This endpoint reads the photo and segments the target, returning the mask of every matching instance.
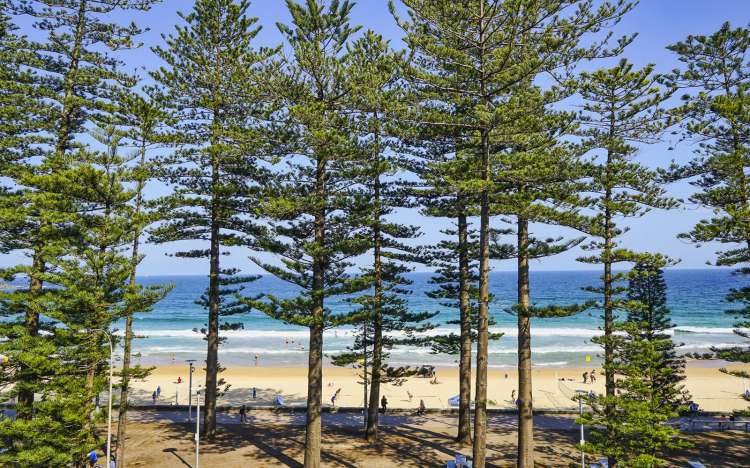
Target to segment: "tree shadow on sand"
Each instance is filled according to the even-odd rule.
[[[471,447],[461,447],[454,440],[455,426],[435,416],[387,415],[383,420],[388,422],[380,430],[380,440],[373,445],[363,439],[362,414],[357,411],[323,415],[322,465],[342,468],[389,466],[412,467],[442,466],[458,453],[471,455]],[[267,416],[260,415],[246,424],[220,424],[215,440],[201,442],[202,466],[252,466],[301,468],[304,457],[304,412],[282,414],[281,423],[270,423]],[[194,459],[193,424],[160,420],[155,422],[133,423],[129,447],[139,447],[144,454],[139,458],[136,453],[127,459],[134,466],[190,466]],[[708,466],[739,467],[750,457],[750,438],[744,433],[714,433],[686,434],[697,447],[669,457],[675,466],[684,466],[687,460],[700,460]],[[537,467],[577,466],[580,462],[577,430],[537,429],[535,435]],[[516,449],[516,429],[509,418],[491,420],[487,444],[487,459],[489,467],[509,467],[515,465]],[[561,418],[560,425],[571,424],[569,419]]]

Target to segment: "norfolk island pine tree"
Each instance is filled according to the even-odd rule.
[[[611,55],[620,49],[607,50],[604,46],[609,36],[600,42],[589,37],[616,22],[633,6],[627,1],[603,2],[596,8],[574,8],[585,3],[574,0],[530,2],[519,0],[479,0],[467,2],[404,0],[409,20],[396,19],[405,34],[405,41],[410,53],[404,77],[422,98],[422,111],[414,123],[453,128],[464,138],[473,141],[473,154],[477,161],[475,176],[463,185],[477,198],[480,236],[479,318],[476,381],[476,405],[474,431],[474,466],[484,467],[487,421],[486,413],[490,238],[491,134],[495,129],[496,105],[508,100],[514,87],[540,74],[567,71],[581,60]],[[529,466],[534,463],[531,450],[519,454],[519,466]],[[518,41],[528,45],[521,57],[515,46]],[[390,1],[391,12],[396,16],[395,2]],[[462,103],[457,114],[454,105],[457,101]],[[589,40],[589,46],[581,46],[583,40]]]
[[[259,132],[269,113],[269,103],[260,93],[261,71],[272,65],[276,49],[254,48],[253,42],[259,31],[258,18],[248,16],[250,1],[214,0],[198,0],[189,14],[180,14],[187,26],[178,26],[173,34],[165,37],[166,48],[157,47],[153,50],[166,64],[152,74],[169,112],[172,124],[165,138],[176,148],[172,154],[159,158],[161,179],[175,187],[175,191],[160,200],[160,224],[151,230],[151,240],[158,243],[200,239],[208,243],[208,248],[176,252],[176,256],[184,258],[205,258],[209,261],[208,289],[197,303],[209,310],[206,328],[202,330],[207,342],[205,405],[205,438],[212,439],[216,432],[216,401],[225,382],[218,377],[221,370],[218,358],[220,331],[239,328],[239,323],[221,322],[221,318],[249,312],[249,308],[236,298],[245,283],[256,280],[258,275],[237,276],[237,269],[222,268],[220,259],[233,247],[254,247],[255,237],[263,233],[257,210],[259,190],[267,174],[260,161],[265,146]]]
[[[280,160],[274,177],[266,180],[260,207],[271,222],[269,234],[258,240],[259,248],[274,255],[281,263],[272,263],[256,257],[251,258],[267,272],[299,287],[299,295],[288,300],[267,294],[260,300],[243,299],[246,304],[284,322],[306,327],[310,329],[305,447],[305,468],[320,467],[323,347],[323,331],[328,328],[357,321],[356,314],[334,315],[325,302],[332,297],[356,293],[370,286],[367,280],[361,281],[346,271],[353,258],[366,252],[371,245],[369,236],[359,233],[362,227],[357,220],[359,159],[362,155],[361,143],[353,134],[349,114],[350,94],[355,92],[348,68],[352,57],[348,48],[358,28],[350,25],[351,2],[333,0],[325,3],[309,0],[302,4],[288,0],[287,5],[293,20],[290,25],[278,24],[291,50],[291,56],[268,81],[269,91],[281,108],[273,117],[280,130]]]
[[[726,22],[714,34],[691,36],[668,47],[684,64],[666,77],[666,83],[684,91],[682,105],[674,109],[674,117],[679,124],[684,138],[699,144],[692,160],[683,166],[675,165],[664,173],[669,180],[688,180],[697,190],[690,198],[690,202],[713,210],[713,218],[701,220],[690,232],[678,236],[698,245],[713,241],[737,246],[717,253],[715,264],[721,266],[740,266],[735,273],[746,276],[750,271],[746,265],[750,259],[750,225],[747,220],[750,209],[750,188],[747,177],[750,125],[750,53],[750,27],[733,28]],[[741,305],[726,312],[737,318],[735,334],[750,340],[750,287],[732,289],[727,296],[727,302]],[[733,362],[750,362],[750,346],[736,346],[728,348],[712,350],[718,358]],[[724,369],[726,373],[742,378],[750,378],[747,372]]]
[[[588,221],[577,228],[595,239],[583,247],[592,254],[579,258],[580,262],[603,265],[602,285],[584,288],[589,292],[600,294],[604,334],[592,340],[604,347],[605,397],[610,398],[615,395],[615,370],[612,366],[615,340],[614,327],[617,313],[622,307],[622,294],[627,290],[621,284],[626,274],[613,272],[613,267],[618,264],[633,262],[639,257],[637,253],[621,245],[621,238],[628,230],[617,223],[623,219],[642,216],[653,209],[668,209],[676,207],[677,201],[667,197],[658,173],[634,159],[639,149],[635,144],[656,142],[666,127],[666,118],[662,103],[672,95],[672,90],[660,87],[652,65],[637,70],[624,58],[615,67],[582,74],[579,83],[583,106],[581,113],[581,133],[586,139],[583,145],[589,148],[586,191],[590,201]],[[616,408],[610,403],[607,410],[611,414]],[[610,464],[616,463],[616,458],[610,457]]]

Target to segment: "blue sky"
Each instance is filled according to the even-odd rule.
[[[639,66],[654,62],[657,71],[666,72],[679,65],[675,56],[664,47],[691,34],[709,34],[717,30],[724,21],[729,21],[734,27],[747,26],[750,19],[750,0],[641,0],[640,4],[615,28],[615,36],[639,32],[639,36],[623,55]],[[700,268],[713,258],[717,246],[704,246],[699,249],[676,238],[678,233],[687,231],[698,220],[710,214],[705,209],[688,205],[677,210],[653,212],[640,219],[628,221],[627,225],[631,228],[624,238],[624,245],[637,250],[659,251],[681,260],[680,268]],[[148,47],[164,43],[160,35],[172,32],[179,21],[178,11],[188,12],[193,3],[191,0],[167,0],[146,13],[120,14],[118,19],[134,21],[151,29],[142,36],[143,48],[122,54],[127,70],[152,70],[161,64]],[[145,246],[141,273],[145,275],[204,274],[208,269],[206,261],[171,258],[164,255],[177,249],[173,246]],[[353,11],[353,23],[376,31],[391,39],[395,47],[400,47],[400,33],[388,11],[386,0],[359,0]],[[282,41],[275,22],[286,22],[290,19],[283,0],[255,0],[251,3],[250,14],[259,17],[263,29],[258,39],[258,45],[275,45]],[[643,148],[637,159],[651,166],[664,166],[673,159],[684,161],[689,158],[693,148],[688,144],[681,144],[673,151],[669,151],[666,143]],[[395,216],[402,221],[423,226],[424,234],[420,242],[431,243],[440,238],[439,230],[448,225],[443,221],[419,217],[416,213],[406,211]],[[533,264],[531,268],[541,270],[571,270],[592,268],[574,261],[581,251],[572,251]],[[236,266],[247,272],[258,272],[257,268],[247,258],[247,252],[234,251],[232,256],[222,258],[227,267]],[[683,198],[691,192],[686,183],[670,187],[670,195]],[[535,231],[538,236],[560,233],[576,235],[570,231],[538,227]],[[495,270],[514,270],[514,262],[500,262],[494,265]],[[162,192],[164,187],[151,187],[152,193]],[[14,260],[6,257],[2,263],[7,263]]]

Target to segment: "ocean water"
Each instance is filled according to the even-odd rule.
[[[152,312],[138,315],[134,322],[135,332],[142,337],[134,342],[136,361],[145,364],[181,364],[187,359],[205,360],[206,343],[196,330],[206,323],[207,311],[193,302],[204,292],[208,278],[199,276],[140,277],[142,284],[173,283],[174,287],[170,295],[158,304]],[[669,270],[664,273],[668,284],[669,306],[672,312],[674,341],[682,344],[681,352],[706,352],[712,346],[729,346],[743,341],[732,332],[732,317],[724,313],[730,306],[723,299],[730,288],[741,286],[743,279],[724,269],[699,270]],[[220,333],[226,340],[220,344],[220,362],[225,365],[256,365],[267,366],[306,366],[308,333],[306,329],[281,323],[256,311],[228,319],[243,324],[244,329]],[[601,310],[590,310],[572,317],[555,319],[534,319],[532,327],[532,352],[535,366],[563,367],[587,364],[587,357],[595,363],[600,361],[600,348],[589,341],[600,332]],[[489,366],[497,368],[515,367],[517,342],[514,317],[506,311],[515,302],[516,272],[492,272],[491,277],[491,292],[495,298],[491,306],[491,314],[497,324],[491,330],[505,333],[501,339],[490,344]],[[597,298],[581,288],[597,283],[600,273],[593,271],[571,272],[531,272],[532,301],[537,305],[574,303]],[[413,282],[408,300],[409,307],[415,310],[440,312],[433,320],[439,327],[429,333],[445,333],[458,330],[456,325],[445,325],[446,321],[455,320],[457,311],[441,307],[438,302],[427,297],[425,293],[435,286],[429,284],[431,273],[414,273],[408,276]],[[392,350],[390,360],[391,364],[408,365],[430,363],[441,366],[456,366],[455,356],[431,354],[427,348],[400,347]],[[293,296],[296,288],[269,275],[247,285],[245,293],[249,295],[264,292],[282,296]],[[329,356],[345,350],[353,338],[353,329],[342,327],[325,331],[324,352]],[[334,313],[345,311],[349,306],[342,300],[331,299],[327,304]],[[117,324],[121,334],[123,325]]]

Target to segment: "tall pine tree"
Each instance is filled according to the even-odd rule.
[[[677,168],[669,175],[673,178],[689,179],[698,191],[689,198],[692,202],[712,210],[713,216],[697,223],[691,231],[679,237],[698,244],[714,241],[736,246],[718,253],[715,264],[725,266],[740,266],[736,272],[741,275],[750,274],[750,200],[750,183],[747,172],[750,161],[750,59],[748,52],[750,45],[750,29],[746,27],[733,28],[727,23],[711,35],[692,36],[669,47],[684,65],[682,70],[675,70],[668,78],[670,84],[686,90],[682,105],[674,112],[680,121],[686,138],[699,143],[694,159],[684,166]],[[735,334],[750,341],[750,287],[745,286],[731,291],[727,297],[727,301],[741,305],[727,312],[737,318]],[[737,346],[732,348],[713,350],[719,358],[735,362],[750,363],[750,346]],[[731,375],[748,378],[750,374],[742,371],[726,371]]]
[[[34,149],[42,151],[41,163],[25,163],[15,167],[13,177],[17,186],[25,188],[14,203],[18,208],[15,227],[16,249],[29,252],[30,264],[18,267],[28,281],[28,289],[24,293],[26,333],[38,341],[43,308],[36,305],[43,295],[47,256],[52,260],[62,251],[57,243],[68,234],[68,220],[64,214],[72,211],[64,186],[59,185],[57,173],[65,170],[74,163],[70,152],[75,147],[74,138],[93,123],[105,123],[111,119],[124,86],[132,86],[132,78],[118,70],[120,63],[113,55],[113,51],[139,46],[133,38],[142,32],[134,23],[124,26],[110,20],[111,15],[126,10],[148,10],[156,0],[129,0],[118,2],[95,0],[74,0],[63,2],[47,0],[13,0],[8,2],[10,12],[17,18],[30,17],[39,40],[26,46],[33,52],[33,59],[24,61],[25,76],[34,76],[34,92],[28,98],[38,118],[34,127],[43,130],[41,144]],[[25,418],[30,418],[34,395],[32,390],[22,390],[18,397],[20,414]],[[28,373],[19,375],[25,385],[34,385],[34,370],[29,366]]]
[[[651,65],[639,70],[625,60],[621,60],[615,67],[583,74],[580,83],[581,96],[584,100],[582,115],[582,132],[587,138],[586,144],[590,150],[587,191],[590,195],[592,215],[589,221],[578,228],[596,239],[584,247],[593,254],[578,259],[582,262],[603,265],[602,283],[586,289],[603,297],[600,306],[603,311],[603,335],[593,340],[604,347],[604,365],[606,396],[613,397],[616,391],[614,360],[615,323],[618,309],[622,310],[625,274],[612,271],[617,264],[636,261],[637,254],[621,245],[621,239],[628,229],[622,225],[622,219],[642,216],[654,208],[665,209],[673,208],[677,202],[667,197],[657,173],[634,159],[638,151],[637,143],[655,143],[666,124],[662,103],[673,93],[670,89],[664,90],[659,86]],[[611,415],[616,409],[610,404],[607,408]]]
[[[166,116],[159,102],[134,93],[123,101],[120,111],[125,127],[121,130],[125,145],[134,148],[131,164],[126,180],[134,185],[134,196],[130,202],[132,206],[132,242],[130,248],[131,267],[129,281],[130,288],[137,287],[137,274],[138,266],[142,259],[141,243],[145,228],[158,219],[154,212],[147,209],[147,201],[144,193],[148,182],[155,177],[156,167],[154,162],[147,157],[150,149],[159,144],[160,137],[159,132],[166,123]],[[125,315],[125,323],[122,366],[120,372],[120,395],[116,442],[118,463],[124,466],[130,385],[132,379],[142,379],[148,375],[151,369],[131,364],[133,334],[133,323],[135,314],[145,312],[143,305],[135,302]]]
[[[687,394],[681,383],[684,379],[684,358],[678,356],[668,331],[672,325],[666,305],[666,286],[661,269],[672,261],[659,255],[640,255],[635,266],[628,274],[627,302],[623,306],[627,313],[627,318],[614,324],[618,334],[612,343],[614,347],[612,367],[615,375],[616,396],[588,399],[592,409],[581,420],[591,427],[591,435],[586,450],[605,455],[617,460],[618,465],[640,467],[664,466],[667,462],[662,458],[667,451],[687,447],[686,442],[680,438],[678,430],[666,424],[669,420],[678,416],[687,399]],[[615,407],[615,412],[607,412],[607,404]]]
[[[234,299],[244,283],[255,280],[258,276],[236,276],[237,270],[221,267],[221,258],[233,247],[250,247],[261,230],[256,212],[258,188],[266,175],[258,160],[261,146],[257,134],[260,119],[267,115],[267,102],[259,98],[258,89],[261,68],[267,66],[276,50],[253,47],[253,41],[260,30],[257,18],[248,16],[249,0],[199,0],[189,14],[181,15],[187,26],[177,26],[175,34],[165,37],[166,48],[158,47],[153,50],[167,64],[152,75],[163,91],[173,123],[169,138],[177,150],[162,160],[164,180],[176,189],[161,200],[161,209],[166,220],[152,231],[152,238],[157,242],[196,240],[207,242],[208,248],[177,252],[176,256],[186,258],[207,258],[209,266],[208,288],[198,303],[208,309],[207,329],[202,331],[207,341],[205,402],[205,436],[210,439],[216,434],[216,401],[224,381],[219,379],[220,367],[218,357],[220,330],[236,328],[237,324],[220,322],[222,316],[230,316],[248,311],[247,307]]]
[[[444,128],[472,142],[470,152],[474,157],[472,177],[462,183],[462,187],[476,199],[479,217],[479,314],[476,377],[476,401],[473,456],[475,466],[484,468],[487,424],[487,368],[488,348],[491,192],[493,185],[491,160],[493,152],[492,135],[504,120],[502,114],[516,87],[536,78],[540,73],[566,70],[581,60],[607,54],[601,42],[589,37],[618,20],[632,6],[626,1],[608,2],[603,0],[594,8],[589,1],[569,0],[474,0],[463,2],[444,0],[403,0],[409,19],[397,21],[405,32],[405,42],[411,53],[405,76],[419,96],[421,110],[413,123]],[[519,451],[518,464],[523,467],[533,466],[533,455],[529,441]],[[390,6],[395,16],[396,5],[391,1]]]
[[[291,25],[279,25],[291,51],[291,58],[272,82],[274,96],[284,108],[276,116],[285,129],[284,161],[285,171],[278,167],[273,179],[269,179],[261,208],[273,221],[271,235],[265,238],[262,247],[279,258],[281,264],[253,259],[268,272],[300,288],[298,295],[292,298],[281,298],[270,295],[259,301],[249,301],[257,309],[284,322],[306,327],[310,330],[305,448],[305,468],[320,467],[323,345],[323,333],[326,328],[357,320],[351,315],[336,316],[326,305],[332,297],[355,293],[371,285],[366,279],[359,281],[346,272],[350,259],[367,251],[371,246],[371,237],[362,232],[356,213],[359,198],[355,190],[360,174],[361,144],[353,130],[348,111],[354,89],[350,68],[352,55],[348,47],[357,28],[350,24],[351,2],[334,0],[325,3],[309,0],[302,4],[286,0],[292,20]]]
[[[400,381],[409,374],[408,370],[387,366],[388,351],[398,344],[406,344],[418,332],[426,331],[431,326],[426,322],[434,313],[409,311],[405,298],[410,282],[403,274],[411,270],[409,263],[417,260],[416,248],[405,243],[419,235],[418,227],[399,224],[387,218],[396,209],[410,204],[408,187],[394,177],[402,165],[396,147],[399,129],[395,123],[400,98],[399,65],[401,57],[390,49],[388,42],[369,30],[350,47],[350,70],[352,83],[351,104],[355,114],[353,128],[359,135],[363,150],[361,203],[358,218],[364,229],[360,234],[370,238],[372,250],[372,268],[365,271],[362,280],[370,281],[372,293],[359,298],[364,331],[371,327],[372,352],[370,369],[371,383],[368,407],[366,438],[372,442],[377,441],[381,383]],[[394,337],[406,333],[406,338]],[[367,346],[366,337],[362,343]]]
[[[531,303],[530,260],[557,255],[580,244],[584,238],[565,239],[561,238],[540,239],[533,236],[532,227],[535,223],[557,226],[576,226],[585,219],[580,213],[586,201],[580,195],[582,170],[578,147],[558,141],[570,134],[575,127],[571,113],[551,111],[549,107],[569,94],[556,89],[546,92],[529,85],[526,89],[519,88],[508,104],[503,118],[508,120],[493,135],[494,152],[492,174],[495,183],[491,195],[491,209],[493,214],[501,215],[515,227],[499,233],[516,235],[515,242],[509,245],[498,244],[495,249],[499,258],[516,258],[518,271],[517,288],[517,301],[510,312],[517,316],[518,342],[518,453],[527,453],[533,460],[533,418],[531,332],[532,318],[558,318],[572,315],[588,308],[591,304],[575,304],[536,306]]]

